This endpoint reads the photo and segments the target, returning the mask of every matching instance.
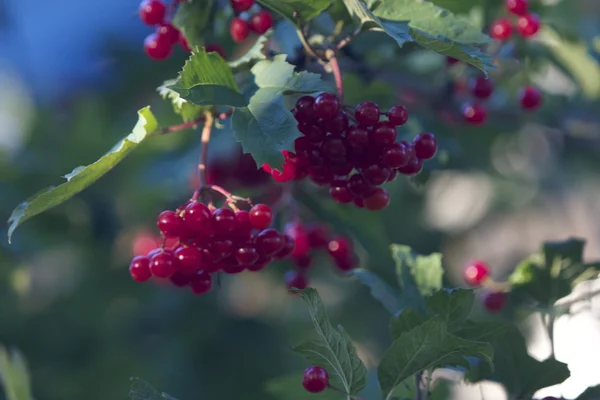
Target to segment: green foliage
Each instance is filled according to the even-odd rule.
[[[17,227],[29,219],[41,213],[66,201],[92,184],[113,168],[126,156],[142,142],[147,136],[158,128],[158,124],[149,107],[138,110],[138,120],[131,134],[119,142],[108,152],[95,162],[89,165],[77,167],[70,173],[65,176],[66,182],[55,187],[51,187],[35,195],[17,206],[13,211],[9,219],[8,240],[11,241],[12,235]]]
[[[441,288],[444,270],[442,264],[442,255],[439,253],[433,253],[427,256],[415,255],[409,246],[393,244],[391,247],[393,257],[396,263],[396,269],[399,281],[401,287],[414,298],[416,296],[415,289],[421,295],[426,296]]]
[[[432,3],[439,7],[444,8],[454,13],[467,13],[476,7],[481,7],[485,0],[433,0]]]
[[[5,394],[6,400],[33,400],[28,369],[23,355],[16,349],[7,350],[4,346],[0,345],[0,382]]]
[[[316,340],[303,342],[292,349],[302,355],[315,365],[323,366],[329,373],[332,380],[340,384],[346,393],[354,395],[364,388],[366,384],[366,368],[358,356],[349,336],[340,324],[337,328],[333,328],[325,312],[324,306],[316,290],[309,288],[298,292],[309,306],[310,316],[318,336]]]
[[[180,30],[187,40],[190,47],[194,48],[203,46],[204,42],[204,38],[209,29],[214,7],[215,0],[189,0],[182,1],[172,21],[173,25]]]
[[[303,372],[291,374],[268,381],[265,386],[265,391],[276,399],[283,400],[307,400],[307,393],[301,384]],[[345,396],[341,393],[332,390],[325,390],[322,392],[309,395],[311,399],[320,400],[342,400]]]
[[[186,62],[180,75],[175,83],[168,87],[181,95],[185,99],[197,105],[225,105],[237,107],[247,106],[248,102],[239,89],[229,65],[215,52],[207,53],[204,48],[197,48]]]
[[[387,310],[394,316],[401,308],[401,301],[392,288],[378,276],[373,272],[363,269],[356,269],[349,272],[348,275],[356,277],[365,285],[370,288],[371,294],[375,299],[382,303]]]
[[[131,384],[129,394],[130,400],[178,400],[173,397],[163,392],[164,393],[159,392],[148,383],[139,378],[133,377],[129,379],[131,380]]]
[[[205,106],[199,106],[188,101],[181,97],[179,93],[168,87],[176,83],[176,79],[172,79],[164,82],[157,90],[164,100],[169,100],[172,104],[174,112],[181,116],[184,121],[186,122],[195,120],[201,116],[207,107]]]
[[[332,0],[258,0],[259,3],[275,11],[295,24],[299,25],[304,24],[315,18],[324,11],[332,4]]]
[[[273,31],[269,30],[258,38],[250,49],[242,56],[235,60],[228,62],[229,66],[235,69],[257,61],[264,60],[266,57],[264,53],[264,50]]]
[[[595,386],[587,389],[579,396],[578,395],[577,400],[599,400],[600,398],[600,386]]]

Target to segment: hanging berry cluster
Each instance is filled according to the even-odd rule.
[[[430,133],[422,133],[416,136],[412,142],[404,141],[397,142],[397,127],[405,124],[408,119],[408,110],[402,106],[394,106],[386,113],[382,113],[376,103],[367,101],[357,105],[350,119],[347,111],[348,107],[343,107],[335,94],[325,92],[316,97],[304,96],[297,101],[293,113],[298,123],[298,129],[304,135],[295,140],[295,153],[283,151],[285,162],[281,171],[263,164],[263,169],[270,173],[276,181],[283,182],[293,180],[301,180],[308,177],[318,185],[329,185],[331,198],[340,203],[352,203],[361,208],[365,207],[371,210],[381,210],[389,204],[389,196],[386,190],[380,186],[395,179],[397,173],[408,175],[417,175],[422,169],[423,161],[433,158],[437,151],[436,137]],[[379,121],[382,115],[387,116],[387,120]]]
[[[307,273],[313,264],[314,255],[315,251],[322,250],[326,250],[331,257],[338,270],[346,272],[356,267],[357,263],[357,258],[353,250],[352,243],[348,238],[341,236],[337,236],[330,238],[328,230],[324,225],[318,224],[307,226],[298,222],[286,224],[285,233],[294,239],[295,247],[291,255],[295,268],[287,272],[285,276],[285,284],[290,288],[305,289],[309,284]]]
[[[237,16],[233,18],[230,24],[230,35],[235,42],[241,42],[248,38],[251,32],[261,35],[267,32],[273,25],[273,19],[271,14],[269,11],[265,10],[256,11],[249,16],[242,14],[249,11],[255,4],[255,0],[230,0],[231,7]]]
[[[174,46],[178,43],[184,48],[190,50],[185,37],[170,22],[171,16],[169,15],[178,0],[176,0],[170,10],[168,10],[166,4],[159,0],[143,0],[139,7],[138,13],[141,20],[146,24],[151,26],[155,26],[155,32],[147,36],[144,41],[144,50],[149,57],[155,60],[162,60],[166,59],[172,54]]]
[[[195,294],[202,294],[211,290],[213,283],[212,275],[218,272],[234,274],[244,271],[260,271],[267,267],[273,260],[286,258],[293,253],[295,247],[293,238],[270,227],[273,217],[272,208],[263,204],[257,204],[248,211],[238,209],[229,202],[230,207],[216,208],[196,200],[192,200],[174,211],[166,210],[159,215],[157,225],[163,237],[178,239],[177,244],[172,248],[161,247],[151,251],[145,256],[134,257],[129,268],[132,278],[139,282],[147,281],[152,277],[171,280],[177,287],[189,286]]]
[[[505,6],[506,10],[509,14],[509,16],[495,20],[491,25],[489,31],[490,37],[499,41],[505,41],[511,38],[514,28],[525,39],[531,38],[537,34],[541,26],[540,19],[538,15],[529,11],[528,0],[505,0]],[[509,17],[511,14],[516,17],[516,23]]]

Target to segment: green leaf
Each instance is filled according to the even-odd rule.
[[[576,400],[600,400],[600,386],[593,386],[595,387],[590,387],[585,390],[582,394],[578,396]]]
[[[476,7],[481,6],[484,0],[432,0],[431,2],[437,6],[448,10],[454,13],[468,13],[472,9]]]
[[[426,305],[428,313],[441,316],[445,320],[448,327],[448,331],[453,333],[462,328],[465,324],[473,306],[475,296],[473,290],[461,289],[456,289],[452,290],[439,290],[426,300]]]
[[[315,289],[309,288],[299,292],[303,299],[307,302],[312,322],[318,335],[318,340],[305,342],[293,348],[293,350],[304,356],[314,364],[324,367],[329,373],[332,379],[342,385],[345,393],[354,395],[364,388],[366,384],[366,368],[358,356],[349,336],[340,325],[336,329],[332,326],[326,314],[320,297]]]
[[[307,400],[307,393],[301,384],[303,373],[294,373],[268,381],[265,386],[265,392],[280,400]],[[325,390],[319,393],[310,394],[310,399],[319,400],[340,400],[344,398],[343,394],[340,393],[333,390]]]
[[[343,0],[350,15],[358,26],[360,30],[382,30],[397,42],[400,47],[407,41],[412,41],[412,38],[409,33],[409,27],[407,22],[382,21],[372,13],[364,2],[360,0]]]
[[[506,331],[512,328],[510,324],[502,322],[490,320],[468,320],[455,334],[460,337],[470,340],[479,341],[492,341],[496,339]]]
[[[229,66],[232,68],[238,68],[246,64],[266,59],[264,52],[264,50],[268,42],[269,38],[273,31],[269,30],[258,38],[250,49],[242,56],[235,60],[228,62]]]
[[[185,122],[196,120],[198,118],[203,114],[207,107],[205,106],[199,106],[188,101],[181,97],[180,94],[169,88],[169,86],[175,83],[177,79],[173,79],[164,82],[157,90],[164,100],[168,100],[172,103],[173,109],[176,113],[180,115]]]
[[[200,47],[204,45],[204,38],[207,32],[210,27],[210,23],[215,0],[189,0],[181,2],[175,15],[172,22],[174,26],[178,28],[185,37],[188,43],[191,48]]]
[[[392,288],[378,276],[373,272],[363,269],[356,269],[348,273],[349,276],[353,276],[357,278],[365,285],[370,288],[371,295],[377,300],[382,303],[389,312],[394,315],[402,308],[400,300]]]
[[[32,400],[30,379],[28,369],[23,355],[16,349],[7,350],[5,347],[0,345],[0,382],[4,391],[6,400]]]
[[[131,384],[129,394],[130,400],[178,400],[173,397],[163,392],[164,393],[159,392],[155,389],[149,384],[141,379],[136,377],[130,378]]]
[[[138,120],[131,134],[119,142],[107,153],[95,162],[87,166],[81,166],[74,169],[71,173],[66,175],[67,182],[55,187],[51,187],[39,193],[17,206],[13,211],[9,219],[8,239],[10,244],[12,235],[17,227],[31,218],[66,201],[92,184],[115,166],[152,132],[158,128],[157,122],[149,107],[138,110]]]
[[[216,52],[207,53],[204,48],[197,48],[192,54],[185,64],[181,73],[175,84],[168,87],[177,92],[185,99],[197,105],[221,105],[237,107],[245,107],[248,103],[246,99],[239,90],[230,67]]]
[[[292,22],[297,25],[302,25],[315,18],[324,11],[331,5],[332,0],[258,0],[259,3],[275,11]]]
[[[328,85],[322,81],[320,75],[304,71],[299,73],[294,71],[294,66],[285,61],[287,56],[282,54],[274,57],[273,60],[264,60],[259,62],[253,67],[251,71],[254,75],[255,83],[259,88],[270,88],[279,90],[282,94],[307,93],[311,93],[329,89]]]
[[[409,271],[413,279],[420,294],[426,296],[442,288],[442,280],[444,271],[442,265],[442,257],[441,253],[433,253],[427,256],[414,255],[409,246],[399,245],[395,244],[391,246],[393,256],[396,263],[397,273],[400,278],[400,285],[405,287],[406,281],[402,279],[404,271]]]
[[[466,357],[475,357],[482,360],[491,365],[493,354],[492,347],[486,343],[467,340],[449,334],[444,319],[435,317],[407,332],[403,333],[399,338],[395,340],[385,353],[378,369],[378,375],[382,390],[386,399],[390,398],[396,386],[409,377],[423,370],[447,366],[460,366],[468,369],[470,365]]]
[[[431,318],[427,316],[422,314],[421,314],[410,308],[405,308],[392,319],[390,325],[390,330],[393,338],[396,339],[400,337],[403,334],[410,331],[418,326],[423,324]]]
[[[408,264],[414,260],[410,247],[406,246],[394,244],[390,246],[392,252],[392,256],[396,265],[396,274],[398,278],[399,285],[402,290],[401,297],[403,305],[411,307],[420,312],[425,312],[425,307],[424,300],[417,285],[411,269]]]

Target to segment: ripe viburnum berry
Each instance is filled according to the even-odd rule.
[[[159,40],[164,40],[171,44],[171,45],[175,44],[179,41],[180,35],[179,30],[172,25],[167,23],[161,24],[157,27],[156,32]]]
[[[488,311],[492,313],[497,313],[501,311],[506,305],[507,301],[507,294],[503,292],[490,292],[485,293],[483,301],[484,308]]]
[[[422,160],[430,159],[434,157],[437,151],[437,142],[435,137],[432,133],[424,132],[417,135],[413,140],[413,146],[415,153],[416,157]]]
[[[129,270],[132,277],[135,281],[140,282],[144,282],[148,280],[153,276],[150,270],[150,261],[148,257],[142,256],[137,256],[133,258],[130,264]]]
[[[317,393],[321,392],[327,388],[329,384],[329,378],[328,374],[326,370],[320,367],[316,366],[311,366],[305,370],[303,375],[302,382],[303,387],[309,392],[313,393]]]
[[[158,34],[154,33],[146,37],[144,41],[144,49],[147,55],[151,58],[155,60],[163,60],[167,58],[171,55],[172,49],[172,44],[167,40],[161,40]]]
[[[527,86],[521,90],[519,97],[520,97],[520,101],[521,107],[525,110],[529,111],[537,109],[541,105],[542,101],[542,96],[540,90],[532,86]]]
[[[355,118],[359,125],[367,127],[375,125],[379,121],[380,115],[380,111],[379,107],[376,103],[369,101],[364,102],[360,103],[356,106],[354,114]]]
[[[261,230],[268,228],[271,224],[273,219],[273,215],[272,211],[270,207],[264,204],[256,204],[249,212],[249,221],[253,228]]]
[[[469,80],[469,87],[471,94],[475,97],[482,99],[488,98],[492,95],[494,88],[493,82],[489,79],[483,76],[479,76]]]
[[[230,34],[232,38],[235,42],[241,42],[245,40],[249,35],[250,31],[250,27],[248,23],[243,19],[239,17],[235,17],[231,22],[230,27]]]
[[[482,124],[486,121],[487,117],[487,113],[486,108],[482,105],[478,103],[467,103],[463,105],[462,112],[464,118],[466,122],[472,125],[478,125]]]
[[[267,32],[273,25],[273,21],[270,11],[263,10],[256,13],[250,18],[249,23],[250,29],[257,33],[257,34],[261,35]]]
[[[466,283],[471,286],[479,286],[489,275],[489,268],[488,264],[480,260],[476,260],[471,262],[467,265],[463,271],[463,278]]]
[[[390,108],[388,112],[388,118],[389,122],[396,126],[400,126],[405,124],[408,120],[409,116],[408,111],[404,106],[397,105]]]
[[[230,3],[233,10],[236,14],[249,10],[254,4],[255,0],[230,0]]]
[[[516,24],[517,30],[522,37],[526,38],[530,38],[537,34],[540,28],[541,23],[538,15],[533,13],[529,13],[519,17]]]
[[[166,6],[162,1],[158,0],[145,0],[140,3],[139,9],[139,14],[140,18],[145,24],[150,25],[157,25],[163,22],[166,14]]]
[[[524,15],[529,12],[528,11],[528,0],[505,0],[505,6],[507,10],[511,13],[519,16]]]
[[[306,277],[302,272],[293,270],[287,272],[284,277],[285,285],[290,289],[294,288],[302,290],[308,287],[308,281]]]
[[[496,40],[500,41],[504,41],[510,38],[512,34],[512,25],[509,19],[505,18],[500,19],[496,20],[491,24],[489,31],[490,37]]]

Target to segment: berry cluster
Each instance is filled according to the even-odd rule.
[[[491,286],[488,284],[493,284],[490,277],[489,267],[488,264],[480,260],[476,260],[469,263],[463,271],[463,278],[466,283],[471,286]],[[506,305],[508,300],[508,296],[506,292],[492,289],[485,292],[483,299],[483,305],[486,310],[491,313],[499,313]]]
[[[389,204],[389,196],[386,190],[380,186],[395,179],[397,173],[408,175],[417,175],[422,169],[423,161],[433,158],[437,151],[437,143],[434,135],[426,132],[417,135],[412,142],[404,141],[397,142],[397,127],[405,124],[408,119],[408,110],[402,106],[394,106],[386,113],[382,113],[376,103],[367,101],[357,105],[351,118],[341,104],[337,96],[331,93],[322,93],[315,98],[311,96],[303,96],[297,101],[293,113],[298,123],[298,129],[304,135],[295,140],[295,153],[283,151],[285,162],[281,171],[263,164],[263,169],[270,173],[276,181],[283,182],[295,179],[300,180],[308,177],[318,185],[330,185],[330,196],[339,203],[354,203],[357,207],[373,210],[381,210]],[[387,120],[380,121],[381,114],[387,116]]]
[[[254,32],[261,35],[267,32],[273,25],[273,18],[269,11],[265,10],[258,11],[249,16],[245,15],[255,4],[255,0],[230,0],[231,7],[237,16],[230,22],[230,35],[235,42],[241,42],[248,38],[251,32]]]
[[[140,5],[138,10],[140,19],[146,24],[151,26],[155,26],[155,32],[147,36],[144,41],[144,50],[149,57],[155,60],[163,60],[169,57],[172,53],[175,44],[180,43],[184,48],[189,49],[187,42],[184,36],[180,34],[179,30],[170,23],[167,13],[167,6],[160,0],[143,0]]]
[[[317,366],[311,366],[304,371],[302,379],[302,384],[305,389],[306,390],[311,393],[319,393],[325,390],[329,385],[329,376],[326,370],[321,367]]]
[[[129,268],[132,278],[141,283],[153,277],[170,280],[178,287],[189,286],[195,294],[202,294],[211,290],[213,284],[212,274],[221,271],[230,274],[240,273],[245,270],[260,271],[275,259],[282,259],[292,254],[295,246],[293,238],[270,227],[273,219],[272,210],[267,205],[257,204],[248,211],[234,211],[229,208],[218,208],[210,207],[199,201],[191,201],[175,211],[165,210],[158,216],[157,224],[164,238],[178,238],[177,244],[172,248],[161,247],[153,250],[145,256],[134,257]]]
[[[516,22],[507,17],[501,18],[494,21],[491,25],[489,31],[490,36],[495,40],[504,41],[508,40],[511,36],[514,28],[524,38],[531,38],[537,34],[541,26],[540,18],[537,14],[529,12],[528,0],[505,0],[505,7],[509,14],[516,16]]]
[[[325,226],[316,224],[311,226],[306,226],[301,223],[294,222],[286,225],[285,229],[285,233],[294,239],[295,247],[291,255],[296,269],[287,272],[285,276],[285,284],[290,288],[305,289],[309,284],[307,272],[312,265],[315,250],[326,249],[333,261],[335,266],[341,271],[348,271],[356,267],[356,257],[350,240],[342,236],[336,236],[330,239],[328,231]]]

